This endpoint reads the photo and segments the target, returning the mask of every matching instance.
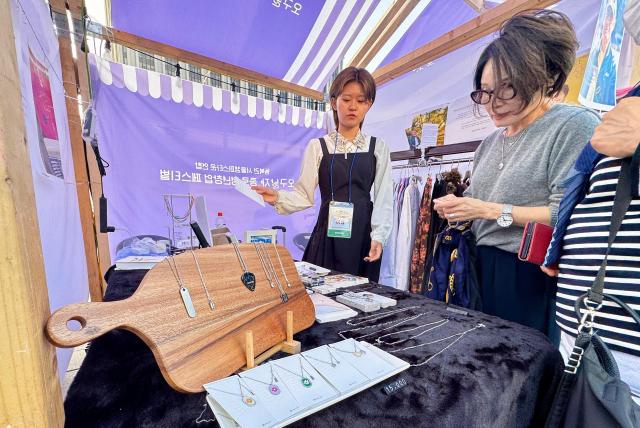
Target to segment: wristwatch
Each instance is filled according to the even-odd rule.
[[[501,227],[506,228],[512,225],[513,221],[512,211],[513,209],[513,205],[509,204],[505,204],[502,211],[501,215],[497,218],[497,224]]]

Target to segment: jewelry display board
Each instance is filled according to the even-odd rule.
[[[147,273],[136,292],[128,299],[112,302],[69,304],[52,314],[47,324],[47,333],[51,342],[60,347],[74,347],[94,339],[113,329],[120,328],[131,331],[141,338],[151,349],[165,379],[174,389],[184,392],[200,392],[206,383],[229,376],[247,363],[245,355],[245,333],[252,330],[254,353],[261,353],[286,339],[287,310],[293,312],[293,333],[304,330],[314,323],[314,308],[299,277],[293,260],[285,247],[269,244],[235,244],[190,251],[168,258]],[[74,331],[68,323],[73,319],[82,327]]]

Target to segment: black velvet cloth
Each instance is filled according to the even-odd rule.
[[[385,323],[423,313],[419,318],[364,339],[372,343],[377,336],[445,318],[450,320],[445,326],[395,346],[380,346],[390,351],[443,338],[466,330],[481,322],[487,326],[471,332],[426,364],[406,371],[294,424],[300,427],[434,427],[521,427],[542,425],[561,375],[563,366],[560,354],[542,334],[532,329],[480,313],[456,314],[446,310],[445,305],[422,296],[371,284],[357,287],[398,299],[398,308],[418,306],[378,321]],[[65,401],[66,427],[217,427],[211,412],[205,405],[205,394],[184,394],[174,391],[164,380],[149,348],[133,333],[117,329],[93,341],[88,348],[86,357],[69,390]],[[347,326],[345,320],[332,323],[318,324],[296,335],[304,350],[341,340],[337,332],[369,325]],[[118,300],[131,296],[146,271],[115,271],[109,277],[105,300]],[[399,352],[395,355],[411,363],[420,363],[450,344],[456,338],[436,344]],[[405,379],[409,384],[389,397],[382,392],[382,387],[399,378]],[[384,325],[343,334],[354,337],[391,325]],[[383,338],[388,343],[422,331],[418,330]]]

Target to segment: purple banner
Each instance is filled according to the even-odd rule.
[[[179,2],[171,0],[111,0],[113,26],[117,29],[193,52],[218,60],[318,90],[322,88],[378,3],[373,0],[326,1],[310,0],[192,0],[188,2]]]
[[[311,232],[316,219],[316,210],[312,209],[289,216],[278,216],[271,206],[262,207],[236,191],[233,185],[235,177],[250,182],[290,191],[297,177],[303,152],[309,140],[324,134],[322,129],[288,125],[274,120],[266,120],[229,112],[223,97],[223,109],[218,111],[172,100],[171,96],[155,98],[134,92],[114,84],[109,85],[96,78],[96,68],[92,65],[92,77],[98,121],[98,132],[101,155],[110,164],[104,182],[104,192],[109,201],[108,221],[118,230],[110,236],[111,251],[114,256],[117,244],[129,236],[144,234],[154,234],[169,237],[170,222],[162,194],[191,194],[205,197],[212,226],[218,211],[222,212],[231,231],[241,240],[245,231],[284,225],[287,229],[287,246],[295,257],[301,257],[301,251],[293,245],[293,238],[298,234]]]

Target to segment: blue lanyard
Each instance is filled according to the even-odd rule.
[[[330,174],[331,196],[331,200],[334,201],[333,174],[333,166],[336,152],[337,148],[338,136],[336,131],[336,136],[334,144],[334,150],[330,166]],[[356,151],[352,160],[349,171],[349,203],[351,203],[352,175],[352,170],[358,155],[357,146],[356,147]]]

